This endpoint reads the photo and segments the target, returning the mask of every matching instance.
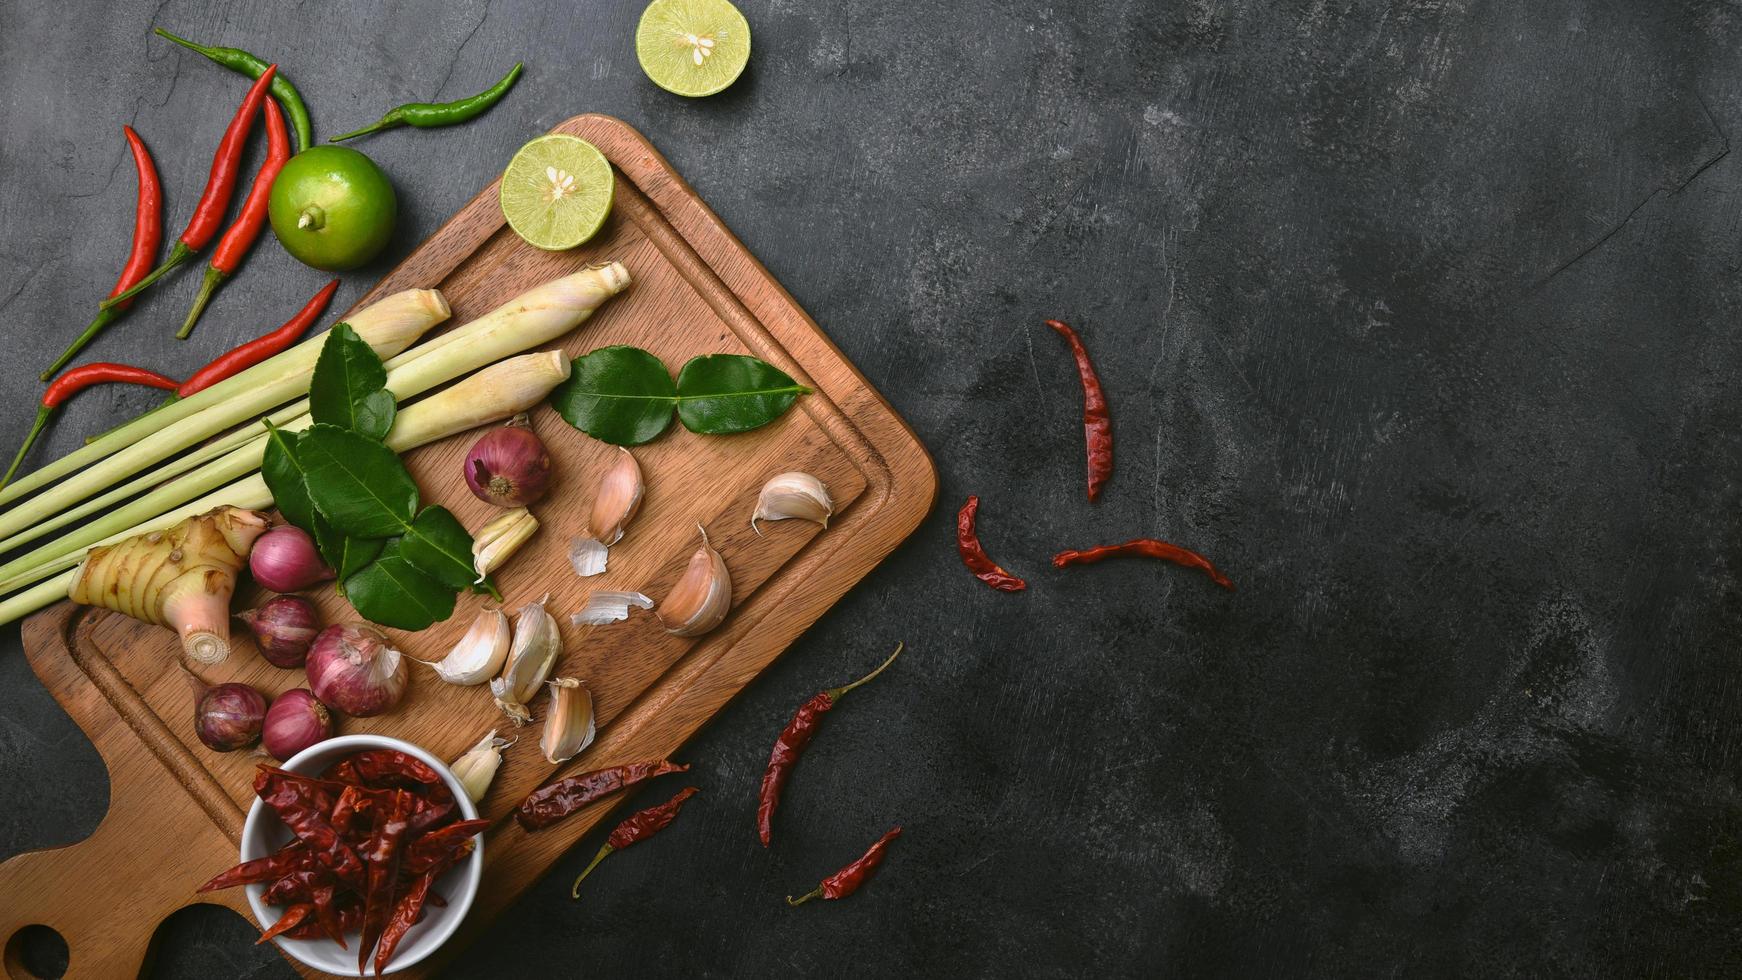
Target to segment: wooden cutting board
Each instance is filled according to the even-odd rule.
[[[698,436],[678,427],[636,452],[648,482],[645,503],[603,575],[582,581],[568,567],[567,542],[581,527],[598,475],[616,449],[579,434],[545,406],[532,419],[555,459],[554,490],[534,508],[542,529],[498,577],[510,612],[549,592],[566,646],[554,675],[580,678],[594,693],[601,732],[591,749],[559,770],[541,758],[535,725],[511,748],[482,808],[497,824],[486,834],[486,872],[476,904],[446,954],[470,942],[610,810],[613,800],[537,834],[522,831],[509,814],[524,794],[562,773],[674,754],[714,714],[917,527],[934,502],[937,475],[924,448],[895,412],[641,135],[620,120],[584,114],[555,127],[598,145],[618,170],[615,212],[595,240],[569,253],[546,253],[525,245],[504,225],[494,181],[358,303],[408,287],[439,287],[454,308],[448,327],[468,322],[532,286],[606,259],[624,262],[636,282],[563,342],[571,355],[618,343],[651,349],[673,369],[701,352],[749,353],[772,363],[815,389],[774,425],[736,436]],[[25,977],[13,936],[30,923],[52,926],[69,944],[69,978],[131,976],[141,968],[160,920],[196,900],[224,904],[249,917],[241,890],[196,896],[196,886],[235,860],[256,757],[210,752],[193,737],[191,694],[172,633],[113,614],[60,604],[23,624],[24,650],[35,672],[95,744],[111,775],[110,810],[91,837],[72,846],[22,854],[0,865],[0,928],[8,973]],[[575,628],[567,619],[592,589],[634,589],[662,599],[699,543],[698,522],[724,556],[732,575],[734,610],[721,627],[696,640],[668,636],[646,612],[609,627]],[[393,734],[451,760],[503,721],[484,687],[455,688],[415,665],[407,700],[387,717],[342,720],[340,731]],[[838,509],[827,530],[801,520],[774,523],[759,538],[748,524],[753,502],[766,478],[785,470],[808,470],[827,482]],[[447,505],[472,530],[494,513],[466,491],[459,468],[475,432],[417,449],[405,457],[427,501]],[[306,684],[303,671],[273,668],[240,636],[231,659],[202,673],[206,682],[244,681],[271,695]],[[421,658],[441,658],[486,602],[465,596],[453,618],[419,634],[394,634],[399,647]],[[356,616],[329,588],[315,594],[329,623]],[[445,962],[439,955],[402,975],[426,976]]]

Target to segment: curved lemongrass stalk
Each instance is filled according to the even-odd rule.
[[[312,339],[185,400],[173,402],[0,490],[0,503],[16,498],[93,460],[97,462],[38,497],[18,505],[0,515],[0,535],[10,535],[100,491],[119,480],[221,431],[304,394],[325,337]],[[408,290],[388,296],[345,319],[383,358],[398,354],[451,312],[444,298],[435,290]]]
[[[220,663],[229,655],[229,606],[237,577],[254,542],[268,527],[266,515],[250,510],[223,508],[187,519],[167,530],[140,534],[108,547],[93,549],[68,586],[67,595],[76,602],[108,608],[148,623],[169,626],[177,631],[187,655],[198,663]]]

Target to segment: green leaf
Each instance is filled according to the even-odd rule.
[[[316,525],[317,515],[306,487],[304,470],[296,452],[300,433],[282,430],[268,422],[268,439],[262,460],[262,475],[281,514],[292,524],[312,534]]]
[[[333,528],[331,524],[316,514],[312,533],[324,561],[335,570],[342,587],[342,582],[375,559],[381,551],[385,542],[380,539],[364,539],[347,536]]]
[[[400,541],[400,551],[404,558],[420,571],[445,586],[455,590],[472,588],[477,575],[473,566],[472,539],[461,523],[443,506],[430,506],[420,513]],[[495,595],[493,584],[488,591]]]
[[[381,361],[369,344],[362,340],[348,324],[340,323],[332,329],[323,345],[310,382],[310,412],[315,422],[334,425],[374,439],[383,438],[391,427],[396,408],[392,394],[384,390],[386,371]]]
[[[810,391],[782,371],[756,358],[744,355],[718,354],[694,357],[684,365],[677,378],[678,414],[684,426],[695,433],[718,434],[744,432],[768,424],[782,415],[800,395]]]
[[[574,360],[571,376],[551,393],[551,404],[566,421],[592,437],[617,445],[639,445],[659,436],[669,425],[678,394],[668,371],[658,358],[644,350],[625,345],[602,348]]]
[[[410,525],[419,501],[417,486],[396,454],[381,443],[332,425],[317,424],[302,434],[296,450],[305,470],[305,482],[315,509],[340,533],[362,538],[384,538],[398,534]]]
[[[416,569],[401,553],[399,540],[390,541],[375,561],[345,580],[346,596],[360,615],[377,624],[410,631],[421,630],[452,615],[456,598],[454,590],[450,590]]]

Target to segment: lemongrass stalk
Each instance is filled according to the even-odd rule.
[[[52,604],[67,596],[67,591],[76,575],[76,570],[67,570],[62,574],[39,584],[28,590],[0,601],[0,625],[11,623]]]
[[[200,441],[304,394],[325,337],[314,338],[205,390],[148,415],[0,490],[2,504],[90,463],[88,467],[56,485],[53,491],[13,507],[0,517],[0,534],[10,535]],[[399,353],[451,312],[439,291],[409,290],[390,295],[345,320],[385,359]]]
[[[262,439],[234,451],[217,462],[18,559],[0,568],[0,594],[77,564],[88,547],[103,546],[142,533],[165,528],[221,505],[260,511],[272,507],[272,497],[259,473],[210,493],[212,488],[259,467],[266,441]],[[384,442],[399,453],[533,408],[570,374],[570,360],[560,351],[545,351],[511,358],[482,369],[452,387],[401,409]],[[306,416],[287,423],[286,429],[306,428],[311,420]]]

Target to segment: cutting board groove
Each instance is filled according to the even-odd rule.
[[[566,766],[554,769],[538,754],[536,726],[522,731],[481,808],[491,819],[483,884],[469,918],[441,954],[402,975],[427,976],[478,934],[616,804],[611,800],[544,832],[526,834],[508,816],[525,793],[562,773],[677,753],[686,740],[915,528],[933,504],[937,477],[925,450],[897,415],[643,137],[618,119],[585,114],[555,127],[594,142],[615,166],[618,182],[615,211],[594,241],[568,253],[545,253],[522,244],[502,222],[492,182],[358,303],[411,287],[440,287],[462,324],[535,285],[596,261],[621,260],[637,281],[561,343],[573,355],[618,342],[646,347],[674,369],[695,353],[736,352],[759,356],[816,389],[776,424],[729,438],[697,436],[678,427],[636,452],[648,481],[644,506],[601,577],[579,581],[567,566],[566,543],[583,522],[592,488],[615,450],[573,431],[545,406],[532,421],[551,449],[557,471],[551,495],[534,507],[542,530],[499,577],[510,612],[549,591],[566,650],[554,675],[581,678],[593,692],[601,731],[592,748]],[[213,754],[192,737],[192,694],[170,633],[117,615],[61,604],[24,624],[25,651],[34,671],[91,739],[110,770],[111,807],[91,837],[71,846],[20,855],[0,865],[0,927],[7,973],[25,977],[12,937],[24,926],[41,923],[61,932],[69,947],[69,978],[136,974],[162,918],[190,903],[209,900],[249,915],[240,891],[195,896],[196,885],[234,861],[255,759],[247,753]],[[607,627],[572,627],[566,618],[593,589],[631,588],[662,599],[699,543],[698,523],[725,557],[733,576],[734,611],[721,627],[699,639],[671,637],[646,613]],[[451,759],[501,721],[484,688],[449,688],[415,665],[409,695],[398,711],[376,719],[344,719],[340,731],[394,734]],[[811,471],[828,483],[838,508],[829,529],[789,520],[753,534],[747,518],[766,477],[790,468]],[[465,434],[405,454],[428,502],[444,504],[474,530],[492,515],[459,481],[459,461],[476,434]],[[305,683],[303,672],[273,669],[242,639],[229,662],[201,672],[206,683],[240,680],[273,695]],[[482,597],[466,597],[451,620],[418,634],[391,634],[413,656],[439,660],[485,604]],[[355,616],[329,588],[314,595],[329,623]],[[100,881],[97,891],[66,886]]]

